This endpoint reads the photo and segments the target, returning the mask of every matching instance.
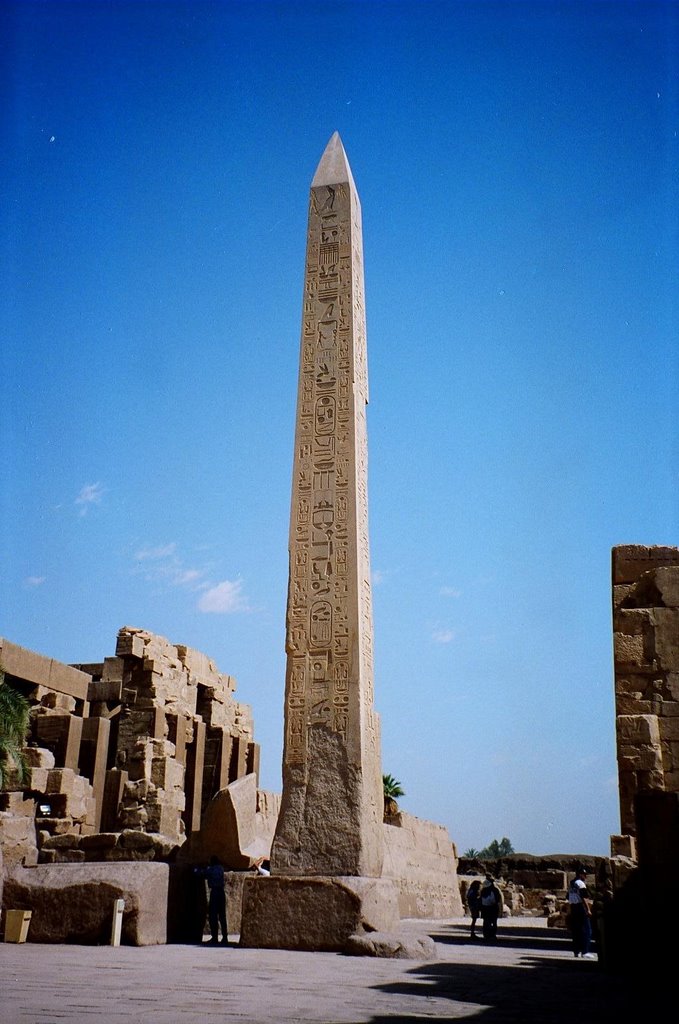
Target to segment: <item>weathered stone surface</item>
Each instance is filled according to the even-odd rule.
[[[167,933],[167,906],[169,869],[166,864],[66,864],[42,865],[32,868],[16,868],[6,874],[3,901],[4,909],[19,908],[32,910],[29,942],[57,942],[104,943],[109,942],[114,899],[125,899],[122,935],[122,942],[133,945],[152,945],[166,942]]]
[[[437,959],[438,955],[435,942],[431,937],[420,935],[410,935],[404,932],[396,933],[373,932],[368,934],[351,935],[345,944],[344,951],[347,955],[380,957],[384,958],[422,960],[427,961]]]
[[[24,747],[22,751],[27,765],[32,768],[50,769],[55,767],[55,757],[52,751],[45,748],[35,747]]]
[[[373,706],[373,639],[367,511],[367,438],[365,409],[368,397],[360,201],[339,135],[335,133],[328,144],[313,179],[310,198],[289,546],[289,583],[287,611],[285,722],[282,805],[272,851],[273,872],[302,876],[309,874],[380,876],[383,853],[379,722]]]
[[[225,868],[233,870],[247,870],[258,858],[270,856],[270,838],[258,832],[257,803],[258,794],[255,774],[250,774],[234,782],[213,797],[205,810],[200,831],[192,833],[181,852],[181,860],[197,864],[206,863],[212,855],[217,856]]]
[[[612,551],[613,581],[615,585],[633,583],[637,582],[642,574],[647,571],[659,567],[679,565],[679,549],[675,547],[634,545],[618,545]]]
[[[385,846],[383,876],[392,879],[399,892],[399,916],[406,918],[448,918],[462,915],[463,909],[457,872],[457,863],[452,843],[445,827],[399,811],[390,824],[383,824]]]
[[[269,877],[247,877],[244,886],[240,944],[246,947],[343,951],[351,935],[373,932],[395,932],[399,921],[397,892],[391,880],[350,876],[321,877],[273,876]]]
[[[621,832],[633,841],[637,831],[635,803],[639,795],[651,791],[676,792],[679,787],[679,609],[679,548],[626,545],[613,549],[613,598],[617,752],[620,800]]]
[[[10,811],[0,813],[0,847],[2,851],[5,869],[21,864],[32,865],[38,862],[35,821],[34,817],[23,814],[17,815]]]
[[[57,661],[21,647],[3,638],[0,638],[0,661],[6,673],[46,687],[57,692],[67,694],[80,700],[86,700],[91,677],[85,673]]]

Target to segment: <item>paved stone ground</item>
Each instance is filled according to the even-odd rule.
[[[515,918],[501,922],[496,946],[470,941],[468,918],[442,922],[402,921],[404,929],[433,935],[440,959],[428,962],[349,957],[336,954],[175,945],[136,948],[25,944],[0,944],[0,1024],[130,1024],[138,1021],[144,1024],[298,1024],[412,1024],[419,1021],[472,1021],[479,1024],[618,1024],[647,1022],[652,1009],[644,998],[644,1015],[639,1017],[638,993],[631,978],[609,975],[598,962],[573,958],[566,933],[545,927],[544,919]]]

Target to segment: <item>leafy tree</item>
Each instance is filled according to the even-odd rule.
[[[16,775],[19,786],[26,780],[27,768],[21,749],[24,745],[29,724],[30,705],[24,696],[5,681],[4,673],[0,672],[0,789],[5,788],[12,775]]]
[[[398,811],[397,797],[404,796],[405,792],[402,787],[399,781],[389,774],[384,774],[382,777],[383,782],[384,812],[385,817],[396,814]]]
[[[463,857],[470,859],[477,859],[480,855],[480,851],[475,848],[470,848],[463,853]]]
[[[475,855],[480,859],[497,859],[511,855],[515,852],[510,840],[505,836],[499,841],[496,839],[492,840],[488,845]]]

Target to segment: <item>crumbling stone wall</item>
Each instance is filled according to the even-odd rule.
[[[625,545],[612,549],[614,652],[616,727],[622,836],[636,837],[635,799],[639,793],[653,791],[679,793],[679,548],[655,546]]]
[[[234,698],[235,679],[222,673],[208,656],[136,627],[123,627],[118,634],[115,655],[100,663],[68,666],[0,638],[0,664],[7,682],[21,691],[32,704],[29,744],[24,750],[29,766],[29,778],[0,792],[0,843],[5,851],[5,865],[86,860],[163,859],[191,833],[200,830],[203,811],[215,793],[249,773],[258,774],[259,748],[254,741],[251,709]]]

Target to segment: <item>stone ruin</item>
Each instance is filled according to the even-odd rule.
[[[6,877],[5,903],[20,899],[21,885],[49,889],[50,879],[70,878],[73,886],[86,877],[47,870],[47,866],[155,862],[164,880],[163,923],[154,932],[163,942],[170,878],[169,866],[209,857],[205,846],[216,843],[215,834],[225,833],[230,841],[215,845],[226,867],[244,871],[269,850],[280,799],[258,789],[259,745],[254,741],[251,708],[235,699],[235,679],[219,672],[213,661],[199,652],[138,628],[124,627],[118,633],[115,655],[97,664],[65,665],[4,640],[0,641],[0,664],[7,682],[27,697],[31,705],[29,744],[24,749],[29,778],[20,786],[15,772],[0,795],[0,846]],[[133,874],[127,871],[127,904],[143,897],[132,893]],[[30,874],[25,870],[37,864],[41,869]]]
[[[611,859],[601,865],[599,888],[602,899],[601,917],[605,934],[604,952],[610,963],[625,969],[641,961],[656,970],[664,963],[673,966],[676,948],[675,923],[679,908],[679,547],[622,545],[612,549],[612,587],[616,728],[621,826],[621,835],[611,837]]]
[[[206,655],[138,628],[124,627],[118,633],[115,655],[100,663],[68,665],[0,639],[0,666],[7,682],[31,701],[30,734],[24,751],[29,778],[20,785],[15,773],[0,794],[0,896],[4,909],[23,907],[34,910],[28,941],[105,942],[113,898],[124,898],[123,941],[133,944],[201,940],[205,907],[204,883],[196,883],[190,868],[216,854],[226,867],[229,929],[239,933],[243,887],[257,859],[269,857],[281,796],[258,788],[260,746],[255,742],[251,708],[235,699],[236,680],[222,673]],[[444,827],[401,812],[383,825],[385,852],[384,877],[394,885],[401,917],[446,918],[461,911],[455,848]]]

